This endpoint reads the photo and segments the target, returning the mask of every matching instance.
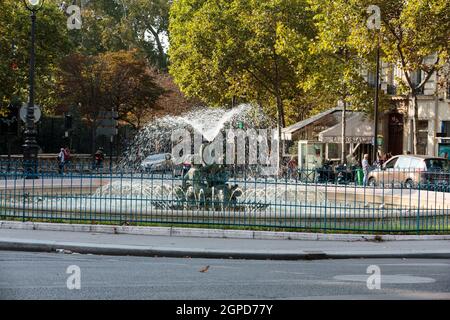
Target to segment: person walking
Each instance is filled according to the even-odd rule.
[[[60,151],[57,157],[59,170],[59,174],[63,175],[64,173],[65,157],[64,148],[60,148]]]
[[[288,169],[288,178],[291,179],[297,179],[297,162],[295,158],[295,156],[291,156],[291,157],[287,165]]]
[[[70,171],[71,157],[71,153],[69,147],[66,146],[64,149],[64,167],[69,169]]]
[[[368,182],[368,177],[370,169],[369,160],[369,156],[368,154],[364,154],[362,162],[362,167],[364,176],[363,179],[363,186],[366,187]]]
[[[104,154],[103,149],[101,146],[96,152],[94,156],[95,160],[95,169],[98,169],[102,167],[102,164],[105,157]]]

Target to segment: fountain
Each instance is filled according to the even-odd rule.
[[[179,178],[172,175],[159,175],[147,174],[139,170],[140,162],[151,153],[168,153],[172,151],[172,131],[182,128],[203,134],[204,142],[199,153],[203,156],[203,150],[214,144],[214,139],[224,129],[235,127],[238,121],[245,123],[246,127],[269,128],[275,126],[261,111],[250,105],[242,105],[232,110],[200,108],[179,117],[168,116],[149,122],[130,144],[119,167],[111,174],[83,174],[63,177],[47,176],[40,180],[19,184],[15,181],[6,181],[0,196],[0,213],[4,216],[25,219],[57,219],[73,221],[107,222],[114,223],[135,222],[140,223],[234,225],[302,228],[307,229],[321,228],[341,230],[413,230],[417,225],[418,217],[428,224],[428,218],[434,218],[434,226],[448,228],[449,207],[442,193],[434,202],[422,201],[419,192],[413,191],[406,195],[387,192],[383,189],[372,189],[311,183],[265,177],[234,175],[228,164],[204,162],[195,163]],[[358,199],[357,194],[365,196]],[[251,170],[247,165],[244,170]]]
[[[187,207],[198,206],[214,210],[222,210],[227,207],[233,206],[236,207],[237,203],[237,198],[242,195],[242,191],[237,184],[229,184],[228,173],[225,166],[220,164],[213,164],[207,165],[203,162],[201,165],[197,164],[193,164],[191,168],[186,173],[182,178],[182,187],[177,189],[177,195],[181,203],[187,203]],[[203,154],[203,149],[204,145],[200,149],[200,154]]]
[[[172,149],[171,135],[174,130],[181,129],[187,129],[201,134],[206,141],[212,141],[226,126],[230,126],[239,122],[245,123],[247,127],[258,128],[266,128],[274,126],[274,122],[260,108],[250,104],[242,104],[232,109],[201,107],[180,116],[165,116],[151,121],[141,129],[130,143],[119,164],[119,169],[123,171],[132,169],[133,170],[139,169],[139,165],[148,155],[156,153],[171,153]]]

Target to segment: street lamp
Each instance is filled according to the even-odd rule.
[[[380,37],[379,28],[378,30],[378,36],[376,56],[376,86],[375,90],[374,109],[374,161],[377,161],[378,155],[378,120],[379,98],[380,76]]]
[[[37,178],[37,161],[38,147],[36,139],[37,133],[34,114],[34,84],[35,62],[35,42],[36,20],[36,12],[42,8],[44,0],[23,0],[26,7],[31,13],[31,40],[30,57],[29,80],[29,99],[27,107],[26,122],[26,126],[24,134],[23,154],[24,166],[24,172],[27,178]]]
[[[374,149],[373,160],[376,161],[378,154],[378,120],[379,98],[380,76],[380,49],[381,27],[381,12],[380,7],[374,5],[370,5],[367,9],[367,13],[371,13],[371,15],[367,21],[367,27],[371,30],[375,30],[377,37],[376,63],[376,81],[375,88],[374,111]]]

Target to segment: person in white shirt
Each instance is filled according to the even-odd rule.
[[[64,149],[65,148],[61,148],[59,153],[58,156],[59,173],[61,174],[65,173],[64,172],[65,156]]]
[[[363,181],[363,185],[364,187],[367,186],[369,172],[370,170],[369,160],[369,156],[368,154],[364,154],[362,162],[362,167],[364,175]]]

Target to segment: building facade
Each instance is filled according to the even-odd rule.
[[[450,157],[450,88],[448,66],[438,72],[434,72],[417,95],[418,105],[418,115],[419,121],[417,125],[418,133],[418,154]],[[382,137],[383,143],[381,147],[383,152],[390,152],[395,155],[413,151],[413,126],[414,108],[409,96],[398,93],[400,79],[406,81],[403,73],[399,67],[391,64],[383,63],[381,71],[381,90],[391,98],[391,108],[379,117],[379,133]],[[416,84],[420,83],[426,76],[424,72],[413,72],[412,81]],[[435,57],[430,57],[428,63],[435,61]],[[366,79],[370,83],[372,78],[369,74]]]

